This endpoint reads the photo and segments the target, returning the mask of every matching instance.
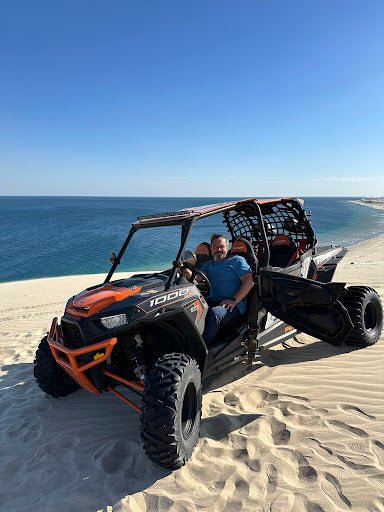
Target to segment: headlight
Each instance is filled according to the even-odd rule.
[[[110,329],[124,325],[127,323],[127,319],[126,314],[119,314],[121,315],[116,315],[108,317],[105,317],[101,318],[101,322],[103,326],[109,329]]]

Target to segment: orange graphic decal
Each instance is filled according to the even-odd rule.
[[[107,284],[88,292],[73,300],[69,305],[66,311],[75,316],[88,317],[103,310],[104,309],[114,303],[125,299],[140,292],[142,288],[141,286],[136,286],[129,288],[114,287],[112,284]]]

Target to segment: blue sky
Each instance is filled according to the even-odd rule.
[[[0,13],[0,172],[0,195],[206,196],[384,196],[384,1],[340,0],[197,0],[191,1],[143,0],[81,1],[3,0]]]

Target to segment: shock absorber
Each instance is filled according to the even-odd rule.
[[[126,341],[125,347],[128,366],[129,370],[133,373],[138,380],[143,381],[145,380],[146,367],[144,359],[142,343],[142,339],[138,334]]]

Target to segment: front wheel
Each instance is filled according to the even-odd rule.
[[[347,309],[353,324],[353,329],[345,341],[349,345],[360,347],[366,347],[374,344],[380,337],[383,327],[383,311],[381,301],[377,292],[373,288],[362,286],[351,286],[346,289],[346,293],[339,299]]]
[[[34,376],[39,387],[46,393],[55,398],[67,396],[80,388],[79,384],[72,379],[56,362],[52,354],[48,342],[46,335],[41,341],[36,352],[36,356],[34,362]]]
[[[181,467],[190,458],[198,440],[200,428],[202,400],[201,381],[201,373],[195,360],[187,355],[179,353],[171,353],[160,357],[152,367],[146,379],[145,388],[143,395],[141,423],[141,434],[145,452],[152,461],[165,468],[174,469]]]

